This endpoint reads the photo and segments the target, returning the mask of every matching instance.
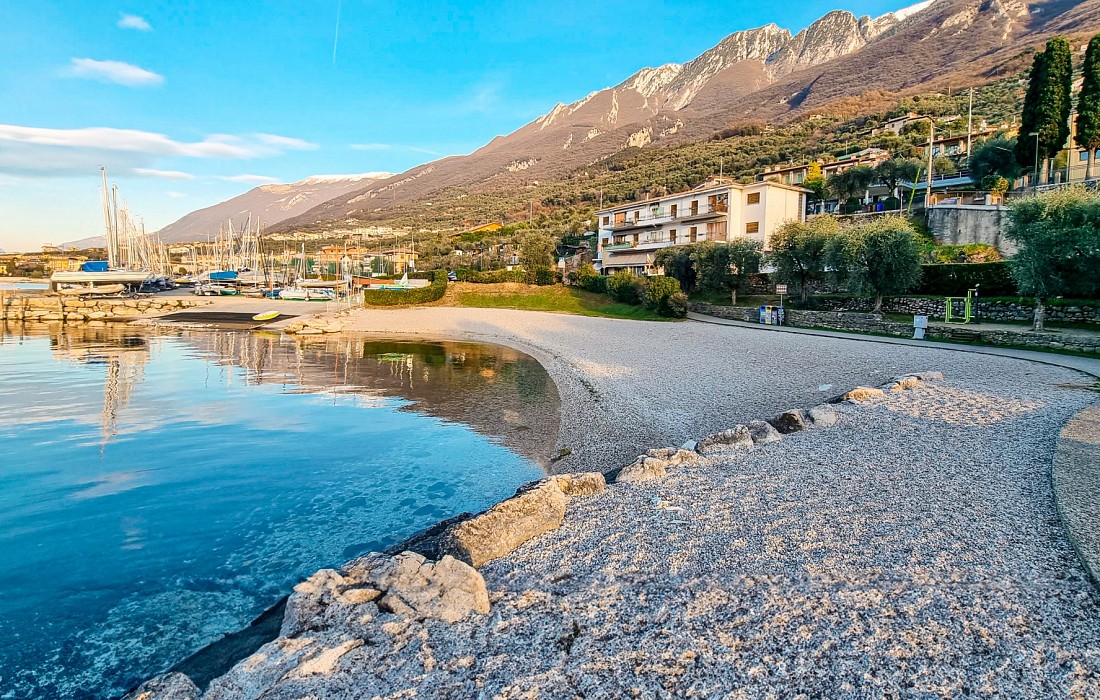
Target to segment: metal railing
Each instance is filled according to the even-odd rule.
[[[658,209],[657,213],[633,218],[627,218],[621,221],[612,220],[608,227],[613,230],[620,228],[629,228],[657,223],[674,221],[709,215],[728,213],[728,204],[721,203],[716,205],[708,205],[704,207],[692,208],[685,210],[677,210],[675,214],[668,210]]]

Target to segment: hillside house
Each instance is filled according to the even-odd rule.
[[[887,150],[876,148],[868,148],[830,162],[817,161],[822,170],[822,174],[826,178],[857,166],[867,166],[872,168],[891,157],[891,153]],[[762,180],[778,182],[783,184],[797,186],[805,182],[809,172],[810,163],[773,167],[766,168],[761,176]]]
[[[769,181],[741,185],[727,178],[716,177],[689,191],[660,198],[618,206],[598,212],[598,242],[595,262],[605,275],[622,270],[641,275],[660,274],[654,263],[655,252],[663,248],[706,241],[726,242],[741,239],[754,240],[766,245],[769,236],[785,221],[805,221],[807,189]]]

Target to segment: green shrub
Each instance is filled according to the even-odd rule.
[[[922,265],[921,281],[912,293],[922,295],[965,296],[968,290],[980,284],[979,290],[981,296],[1017,296],[1017,290],[1008,261],[965,264],[934,264]]]
[[[675,318],[682,318],[686,317],[689,307],[689,299],[687,295],[682,292],[677,292],[670,296],[667,302],[667,306],[669,311],[668,316]]]
[[[662,276],[649,277],[646,281],[642,295],[642,302],[645,307],[654,311],[662,316],[673,316],[669,301],[674,294],[682,294],[678,280]]]
[[[619,271],[607,279],[607,293],[613,300],[624,303],[637,305],[641,302],[645,287],[645,280],[641,278],[624,271]]]
[[[421,304],[436,301],[442,297],[446,291],[448,282],[446,271],[433,271],[431,284],[427,287],[405,290],[372,290],[368,289],[363,291],[363,302],[365,306],[392,306]]]
[[[582,288],[590,292],[602,294],[607,293],[608,289],[608,277],[598,274],[583,280]]]
[[[651,277],[646,282],[645,290],[641,295],[641,304],[647,308],[655,311],[662,316],[669,316],[669,297],[680,291],[680,283],[675,281],[672,277]]]
[[[555,284],[557,281],[557,275],[556,270],[546,267],[535,269],[534,280],[534,284],[540,286],[547,286]]]
[[[459,270],[455,272],[459,281],[481,284],[490,284],[511,282],[520,283],[525,282],[525,273],[521,270],[496,270],[480,272],[471,270]]]

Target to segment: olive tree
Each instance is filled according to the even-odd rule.
[[[535,282],[538,277],[540,270],[553,270],[553,255],[555,248],[554,240],[548,235],[535,232],[530,232],[521,237],[519,249],[519,260],[525,272],[525,277],[529,283]]]
[[[911,224],[901,216],[888,216],[843,230],[830,241],[826,253],[827,263],[839,276],[846,280],[849,290],[856,293],[870,291],[875,297],[874,312],[881,312],[883,297],[906,293],[919,281],[921,273],[921,244]]]
[[[838,234],[840,227],[836,218],[829,216],[820,216],[808,222],[789,221],[776,230],[769,240],[771,250],[767,256],[768,262],[775,267],[774,278],[781,282],[795,283],[798,287],[801,301],[806,304],[809,300],[811,282],[823,278],[826,270],[826,250],[830,240]]]
[[[1018,247],[1018,251],[1011,261],[1012,274],[1020,293],[1034,297],[1036,304],[1032,323],[1036,330],[1043,330],[1046,302],[1053,297],[1069,295],[1091,297],[1100,291],[1100,195],[1075,187],[1016,200],[1011,205],[1007,235]]]

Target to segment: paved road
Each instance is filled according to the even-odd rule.
[[[763,325],[721,318],[692,312],[688,312],[688,319],[695,321],[718,325],[748,328],[766,332],[791,333],[857,341],[961,352],[969,354],[980,354],[1022,359],[1081,371],[1100,378],[1100,360],[1091,358],[1053,353],[988,346],[964,346],[951,343],[865,335],[855,333]]]

